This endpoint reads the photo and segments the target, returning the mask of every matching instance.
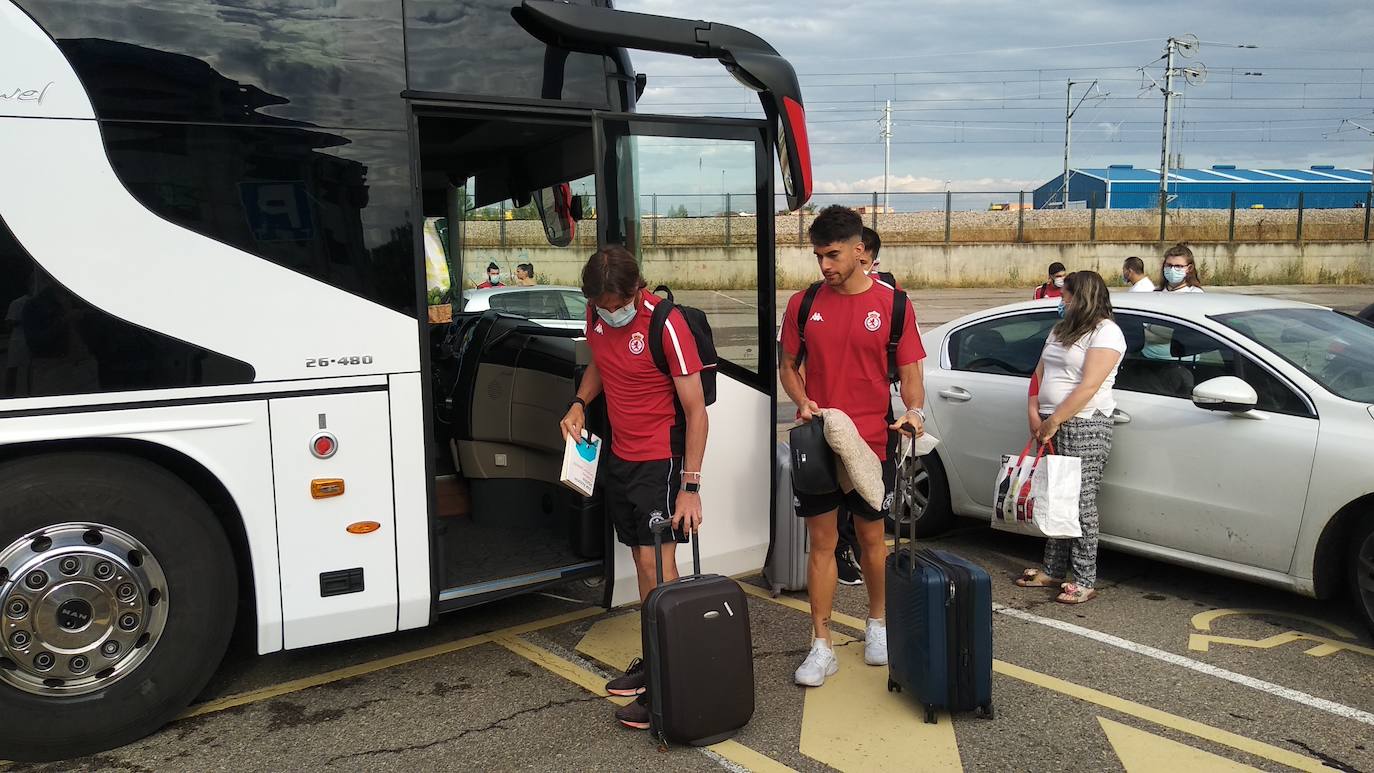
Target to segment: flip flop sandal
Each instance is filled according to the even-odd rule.
[[[1064,591],[1055,598],[1060,603],[1073,605],[1084,603],[1093,599],[1097,596],[1095,589],[1089,588],[1083,588],[1073,583],[1065,583],[1061,586]]]
[[[1060,586],[1064,583],[1062,579],[1053,578],[1037,569],[1028,568],[1024,570],[1022,576],[1015,580],[1015,584],[1020,587],[1027,588],[1039,588]]]

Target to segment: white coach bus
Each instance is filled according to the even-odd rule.
[[[424,219],[445,216],[453,288],[485,270],[489,252],[461,225],[466,208],[538,204],[549,245],[585,257],[597,243],[638,245],[643,182],[685,158],[698,175],[706,157],[754,211],[756,262],[739,268],[754,287],[708,310],[725,341],[705,472],[710,534],[702,549],[711,570],[729,574],[759,568],[769,545],[775,404],[773,171],[776,158],[790,209],[810,197],[810,168],[801,97],[793,68],[759,37],[726,25],[619,12],[606,0],[286,0],[265,4],[207,0],[0,0],[0,576],[0,759],[42,760],[88,753],[140,738],[182,712],[215,671],[236,625],[252,630],[260,654],[426,626],[440,613],[579,577],[605,576],[605,605],[635,598],[633,563],[609,538],[598,500],[575,497],[557,483],[562,450],[557,425],[588,357],[580,333],[541,326],[496,310],[432,323],[426,307]],[[765,120],[656,117],[632,112],[646,80],[632,71],[626,48],[717,60],[762,100]],[[596,191],[595,239],[576,237],[580,191]]]

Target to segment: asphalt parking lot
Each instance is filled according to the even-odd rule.
[[[805,593],[770,598],[757,577],[747,577],[755,653],[757,709],[752,723],[733,740],[707,749],[658,749],[643,732],[622,729],[610,719],[614,705],[599,689],[639,649],[636,609],[603,610],[586,601],[596,595],[581,582],[448,615],[429,629],[260,657],[237,643],[207,691],[185,717],[143,741],[93,757],[46,765],[11,764],[4,771],[219,771],[433,770],[463,767],[484,770],[860,771],[989,770],[1329,770],[1374,772],[1374,642],[1343,600],[1324,602],[1103,550],[1099,599],[1077,608],[1055,604],[1048,590],[1016,589],[1010,579],[1038,559],[1038,541],[992,532],[983,524],[962,521],[954,531],[928,544],[957,552],[987,567],[994,579],[994,719],[943,715],[929,726],[912,700],[886,691],[886,669],[864,666],[860,646],[839,646],[842,668],[823,688],[807,691],[793,685],[790,676],[810,645]],[[978,290],[913,292],[923,325],[939,324],[964,312],[1021,298],[1026,292]],[[1374,299],[1374,288],[1265,288],[1268,292],[1356,311]],[[858,638],[866,611],[864,588],[841,587],[837,599],[836,632]]]

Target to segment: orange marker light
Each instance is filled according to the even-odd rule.
[[[342,496],[345,492],[345,484],[343,479],[315,479],[311,481],[311,494],[313,499],[321,499]]]
[[[347,531],[352,534],[367,534],[378,530],[381,526],[380,522],[372,521],[362,521],[351,524],[347,527]]]

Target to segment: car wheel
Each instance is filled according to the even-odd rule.
[[[921,457],[912,457],[902,462],[907,467],[898,470],[894,509],[887,517],[887,528],[896,536],[909,536],[913,520],[916,538],[933,537],[949,529],[954,520],[946,475],[938,456],[932,453]]]
[[[1354,530],[1346,563],[1350,595],[1367,626],[1374,632],[1374,517],[1366,517]]]
[[[204,501],[184,481],[148,461],[113,454],[67,453],[31,457],[0,464],[0,686],[0,756],[21,762],[67,759],[112,748],[146,736],[177,716],[205,686],[224,655],[236,619],[237,577],[230,547],[220,524]]]

